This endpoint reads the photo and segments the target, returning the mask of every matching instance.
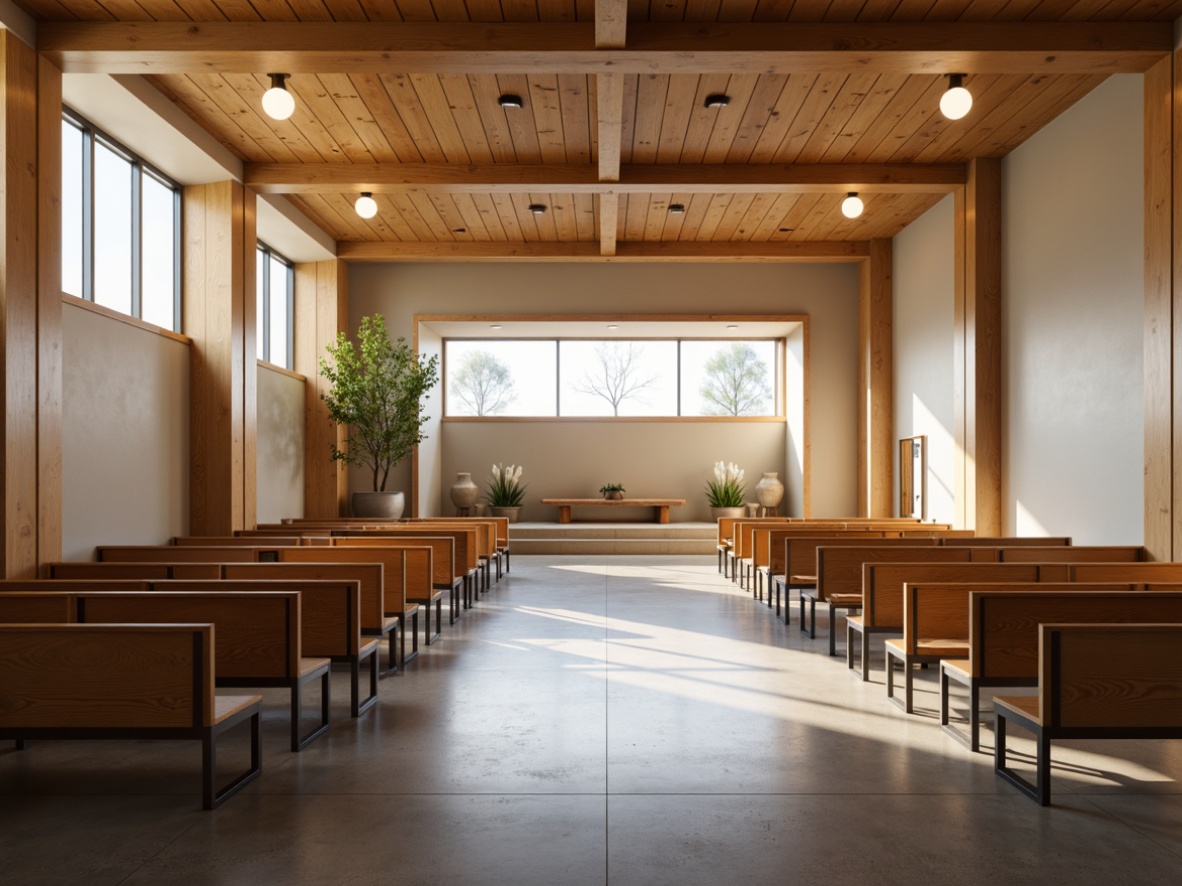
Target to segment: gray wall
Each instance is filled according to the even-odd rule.
[[[1021,534],[1070,534],[1078,543],[1139,544],[1143,538],[1143,104],[1141,75],[1115,75],[1003,161],[1003,508],[1003,531]]]
[[[894,367],[894,418],[896,439],[922,435],[927,437],[927,517],[938,522],[954,521],[955,465],[955,421],[953,389],[954,352],[953,335],[955,287],[954,274],[954,199],[951,194],[894,238],[893,265],[894,289],[893,339]],[[899,476],[898,450],[896,445],[896,490]],[[898,513],[898,495],[893,496]]]
[[[67,303],[63,309],[63,558],[91,560],[97,544],[159,544],[188,531],[189,491],[189,345]]]
[[[299,517],[304,515],[304,430],[305,382],[261,363],[258,368],[257,395],[257,519],[259,523],[272,523],[288,517]]]
[[[805,314],[810,315],[811,397],[810,441],[813,514],[852,514],[856,507],[856,380],[857,266],[826,264],[356,264],[350,270],[350,327],[355,330],[362,316],[382,310],[393,335],[412,339],[415,314]],[[633,493],[687,498],[691,503],[675,519],[703,518],[705,498],[697,499],[717,459],[740,462],[754,483],[762,470],[788,474],[788,442],[785,424],[515,422],[471,424],[431,422],[426,432],[440,447],[422,490],[424,513],[442,507],[456,471],[469,470],[482,485],[493,461],[524,463],[532,499],[565,493],[582,495],[617,477]],[[402,464],[390,488],[409,489],[410,465]],[[625,475],[632,460],[648,465],[635,479]],[[356,472],[349,477],[353,489],[368,488]],[[552,510],[522,515],[553,520]],[[440,397],[435,395],[429,408],[437,409]]]

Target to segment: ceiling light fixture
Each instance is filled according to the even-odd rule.
[[[609,330],[618,330],[619,326],[615,324],[608,324],[606,328]]]
[[[729,330],[736,330],[740,327],[736,324],[731,324],[726,327]]]
[[[841,205],[842,214],[849,219],[853,219],[857,218],[862,214],[864,207],[863,202],[856,192],[850,192]]]
[[[269,74],[271,85],[263,94],[261,101],[264,112],[270,117],[276,120],[285,120],[291,117],[295,108],[295,100],[286,87],[286,80],[289,75],[283,74]]]
[[[522,96],[514,94],[501,94],[497,100],[501,108],[511,108],[518,109],[523,108],[524,104]]]
[[[673,203],[668,206],[668,212],[672,214],[683,214],[686,210],[684,204],[678,203]]]
[[[355,210],[360,217],[366,219],[372,218],[377,214],[378,206],[376,202],[372,196],[371,192],[363,192],[357,199],[355,203]]]
[[[536,215],[542,215],[547,211],[547,207],[543,204],[539,204],[535,203],[528,206],[530,212]]]
[[[704,107],[709,108],[723,108],[729,105],[730,101],[730,96],[723,94],[710,94],[705,98]]]
[[[958,120],[966,116],[972,108],[972,94],[963,85],[964,75],[958,74],[948,75],[949,81],[948,87],[941,97],[939,103],[940,109],[944,116],[951,120]]]
[[[490,324],[490,328],[495,330],[499,330],[503,328],[504,327],[500,324]]]

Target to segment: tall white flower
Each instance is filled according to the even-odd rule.
[[[492,467],[492,475],[495,481],[500,479],[500,469],[499,465],[495,464]]]
[[[715,463],[714,468],[714,472],[717,482],[722,483],[726,482],[725,467],[723,460]]]
[[[522,474],[523,466],[517,466],[515,471],[512,477],[512,481],[515,485],[519,481]]]

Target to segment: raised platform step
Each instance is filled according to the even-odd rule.
[[[716,526],[712,523],[608,523],[574,522],[570,524],[544,523],[520,523],[509,526],[513,554],[662,555],[708,555],[716,553]]]

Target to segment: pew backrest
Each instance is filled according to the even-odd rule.
[[[1159,622],[1182,621],[1182,589],[1147,591],[1142,590],[1126,591],[1068,590],[1006,591],[996,590],[971,592],[969,596],[970,626],[970,675],[985,680],[1034,680],[1038,674],[1038,644],[1040,624],[1065,621],[1102,623]]]
[[[1039,696],[1040,718],[1045,726],[1058,729],[1111,728],[1121,730],[1150,729],[1182,729],[1182,623],[1166,624],[1042,624],[1039,633]]]
[[[929,562],[891,563],[879,562],[863,564],[863,592],[862,621],[868,627],[902,631],[904,623],[904,586],[909,583],[945,584],[966,582],[997,583],[1061,581],[1066,579],[1063,567],[1049,568],[1044,564],[981,562]]]
[[[272,546],[297,546],[304,542],[299,534],[257,536],[253,537],[238,534],[231,536],[178,536],[173,538],[172,545],[180,547],[218,547],[241,546],[251,547]]]
[[[151,583],[149,590],[156,592],[269,593],[276,591],[297,591],[301,596],[301,651],[304,656],[338,658],[358,656],[361,642],[360,587],[357,581],[223,580],[213,581],[160,581]]]
[[[819,533],[814,535],[786,537],[783,542],[785,574],[790,578],[794,576],[809,575],[816,576],[818,572],[817,549],[822,546],[831,547],[866,547],[885,548],[902,546],[907,547],[934,547],[939,545],[938,539],[930,538],[921,539],[873,537],[868,534],[835,534],[831,536]]]
[[[275,552],[283,548],[259,546],[188,546],[183,549],[183,559],[188,562],[247,562],[265,560],[277,561],[278,557]],[[96,548],[98,562],[176,562],[181,549],[174,545],[159,546],[100,546]]]
[[[213,725],[215,708],[213,627],[207,624],[128,624],[0,625],[0,729],[37,728],[117,729],[122,728],[199,728]]]
[[[178,593],[150,592],[83,592],[77,595],[78,623],[138,624],[153,623],[214,624],[219,678],[294,678],[299,676],[301,655],[300,596],[298,592],[241,593],[227,592]]]
[[[0,593],[0,624],[40,623],[53,624],[75,623],[76,619],[76,597],[69,592],[48,590],[34,591],[18,591],[12,590]]]
[[[992,551],[969,548],[951,548],[938,545],[938,539],[929,539],[927,544],[883,545],[872,543],[861,545],[818,545],[816,551],[817,599],[823,601],[836,594],[861,594],[863,590],[863,565],[868,562],[883,563],[964,563],[980,560],[993,560]]]
[[[48,564],[46,570],[48,579],[89,581],[94,580],[125,581],[180,579],[212,579],[220,577],[220,562],[199,563],[179,562],[175,560],[159,562],[65,562]],[[185,552],[174,550],[174,557],[184,561]]]
[[[385,619],[385,609],[383,595],[384,566],[380,563],[279,562],[275,563],[221,564],[221,578],[231,581],[297,581],[357,582],[359,590],[359,600],[361,627],[366,630],[377,630],[383,626]],[[316,656],[321,654],[305,650],[305,655]]]
[[[418,536],[410,535],[398,538],[389,537],[375,538],[333,538],[333,547],[345,550],[371,549],[375,550],[426,549],[431,550],[431,557],[429,561],[428,586],[450,588],[455,581],[462,579],[467,570],[457,563],[455,538],[445,536]],[[415,554],[407,561],[408,579],[413,587],[418,587],[419,573],[416,568],[423,562],[422,554]],[[355,553],[354,558],[370,555]]]
[[[280,553],[282,563],[295,563],[354,564],[363,563],[380,564],[382,568],[383,586],[382,598],[385,615],[404,617],[408,611],[408,600],[423,599],[424,587],[408,578],[405,549],[384,547],[366,548],[363,553],[355,547],[332,546],[314,548],[305,547],[284,549]],[[430,587],[429,573],[425,585],[425,595],[429,597]]]

